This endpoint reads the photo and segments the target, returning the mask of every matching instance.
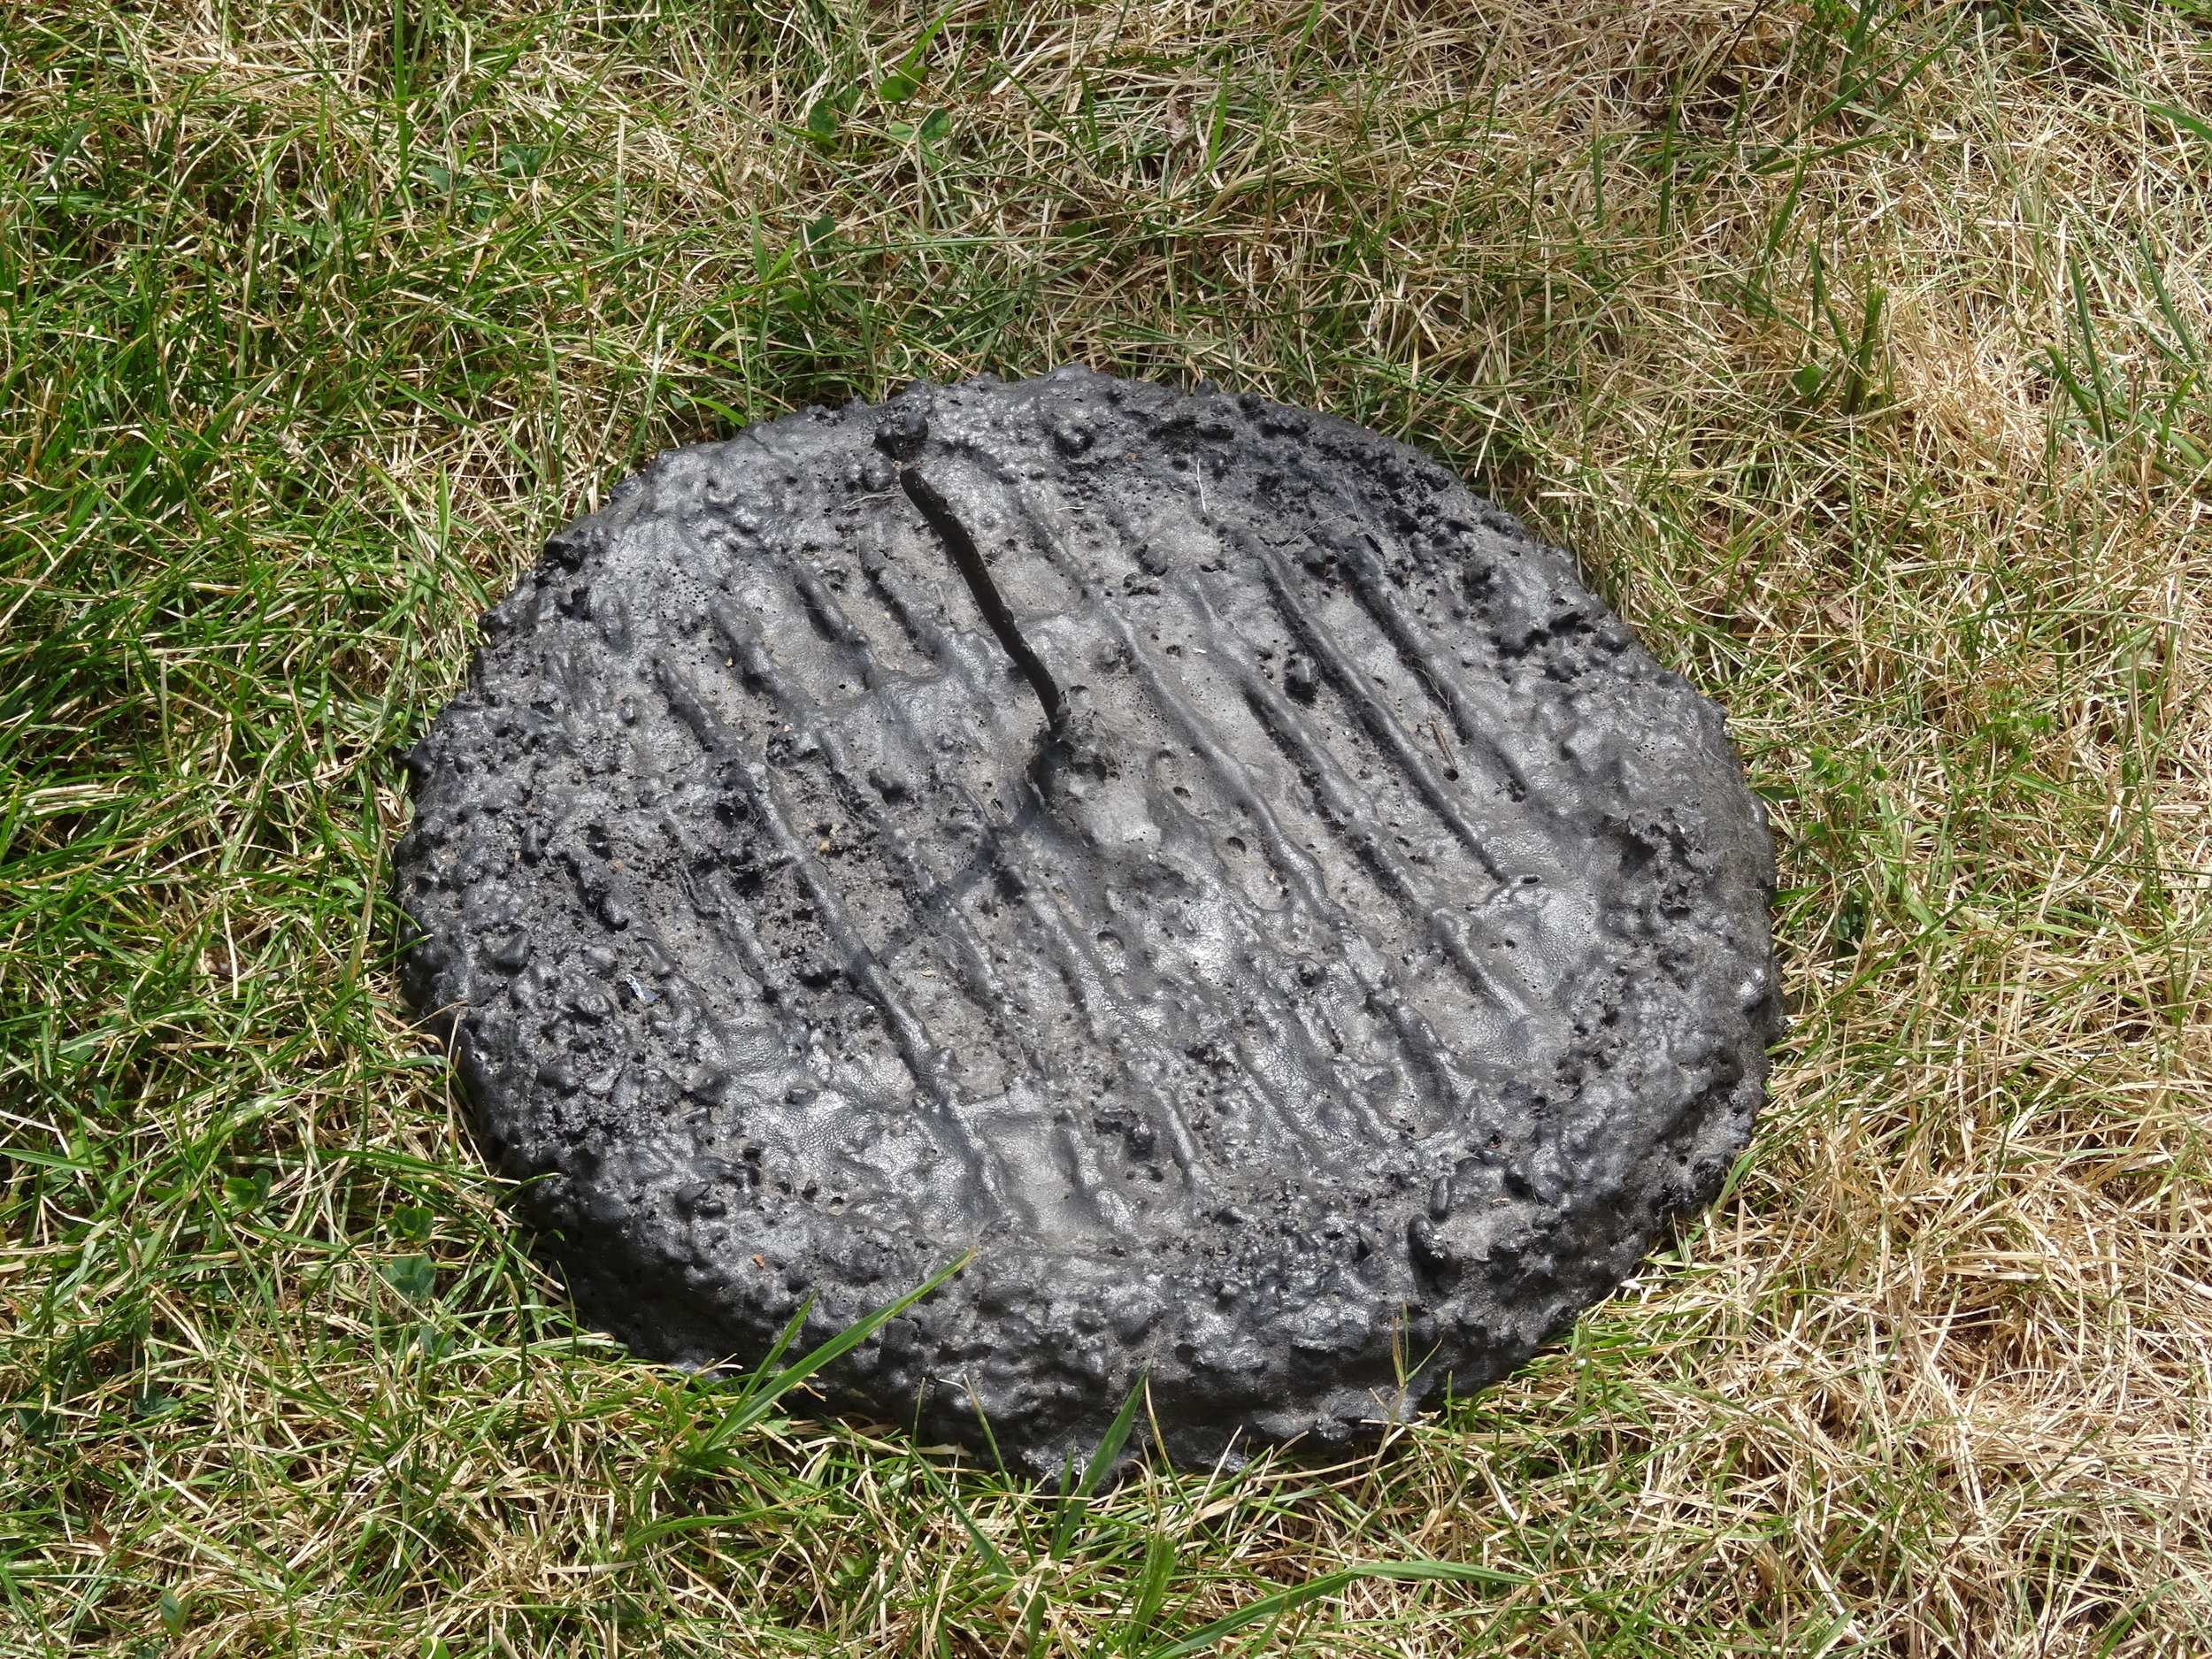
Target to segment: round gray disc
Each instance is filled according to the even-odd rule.
[[[1502,1376],[1626,1275],[1667,1217],[1710,1200],[1748,1133],[1780,1018],[1767,918],[1773,852],[1716,707],[1648,657],[1558,553],[1420,454],[1347,422],[1203,388],[1191,393],[1065,369],[1028,382],[916,386],[883,406],[810,411],[662,457],[567,531],[485,624],[471,680],[411,756],[417,818],[396,857],[410,995],[450,1041],[489,1154],[526,1188],[582,1310],[648,1356],[696,1365],[754,1363],[809,1297],[808,1343],[833,1334],[972,1248],[973,1263],[826,1374],[841,1403],[1003,1453],[1041,1470],[1087,1449],[1140,1384],[1165,1449],[1186,1463],[1298,1436],[1325,1448],[1374,1432],[1448,1385],[1463,1394]]]

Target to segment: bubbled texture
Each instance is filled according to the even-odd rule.
[[[1259,1441],[1348,1442],[1451,1386],[1462,1394],[1501,1376],[1626,1275],[1667,1217],[1709,1201],[1750,1130],[1779,1016],[1767,918],[1773,852],[1716,707],[1653,662],[1555,551],[1421,455],[1352,424],[1245,397],[1129,383],[1070,368],[1028,382],[917,386],[882,406],[811,411],[664,457],[563,534],[485,625],[471,680],[411,756],[418,810],[396,859],[410,995],[450,1040],[488,1150],[526,1190],[583,1311],[648,1356],[693,1364],[751,1363],[810,1296],[809,1342],[830,1335],[973,1248],[967,1271],[841,1363],[829,1385],[846,1406],[1001,1450],[1042,1471],[1089,1447],[1141,1380],[1169,1454],[1198,1463]]]

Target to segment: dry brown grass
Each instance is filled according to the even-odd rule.
[[[565,5],[530,15],[485,4],[27,5],[0,25],[4,365],[0,1105],[5,1122],[0,1651],[1131,1654],[1334,1565],[1412,1555],[1492,1564],[1514,1580],[1484,1586],[1364,1581],[1228,1640],[1266,1653],[2186,1655],[2212,1649],[2212,1222],[2207,1216],[2208,578],[2212,578],[2212,25],[2200,5],[1747,4],[954,5],[908,104],[874,91],[926,20],[910,6]],[[868,1431],[779,1419],[714,1472],[683,1457],[712,1397],[561,1325],[392,1002],[380,860],[403,812],[387,754],[457,683],[472,613],[567,518],[654,447],[922,373],[1029,373],[1072,357],[1126,373],[1202,374],[1363,418],[1434,448],[1579,552],[1647,642],[1725,704],[1785,847],[1779,928],[1797,1019],[1763,1131],[1729,1196],[1530,1371],[1341,1471],[1276,1461],[1211,1481],[1141,1472],[1055,1558],[1042,1499]]]

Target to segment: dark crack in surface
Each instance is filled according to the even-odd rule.
[[[842,1328],[973,1246],[968,1271],[854,1352],[830,1379],[842,1403],[951,1438],[1056,1470],[1145,1379],[1166,1450],[1190,1464],[1260,1441],[1340,1446],[1435,1396],[1498,1379],[1627,1274],[1667,1217],[1709,1202],[1747,1135],[1780,1020],[1767,921],[1773,852],[1716,707],[1654,663],[1554,550],[1420,454],[1344,421],[1204,388],[1190,393],[1068,369],[1028,382],[914,387],[883,406],[811,411],[664,457],[562,534],[485,626],[472,679],[412,756],[417,817],[396,856],[399,899],[416,926],[405,986],[455,1052],[487,1152],[526,1190],[584,1314],[650,1356],[697,1365],[752,1363],[810,1295],[810,1342]]]

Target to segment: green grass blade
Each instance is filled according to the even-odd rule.
[[[718,1417],[711,1429],[699,1440],[694,1457],[722,1452],[734,1439],[768,1417],[786,1394],[874,1334],[894,1318],[947,1283],[975,1259],[972,1248],[917,1286],[849,1326],[781,1370],[764,1374],[759,1372],[745,1386],[739,1400]],[[784,1334],[790,1338],[804,1321],[804,1308]]]
[[[1325,1574],[1305,1584],[1257,1598],[1233,1612],[1169,1643],[1145,1650],[1146,1659],[1173,1659],[1203,1651],[1225,1638],[1263,1620],[1273,1619],[1363,1579],[1475,1583],[1502,1588],[1517,1587],[1528,1582],[1525,1576],[1465,1563],[1416,1560],[1363,1563]]]

